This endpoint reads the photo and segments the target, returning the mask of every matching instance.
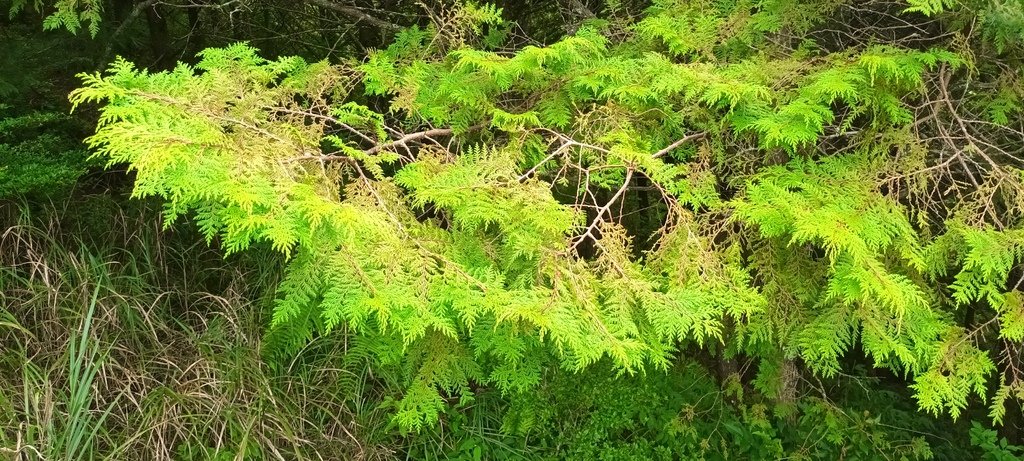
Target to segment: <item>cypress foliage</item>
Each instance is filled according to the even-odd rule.
[[[431,426],[452,401],[472,399],[475,386],[491,386],[512,397],[536,387],[552,361],[569,373],[608,365],[618,374],[639,376],[671,370],[678,355],[704,350],[726,360],[743,356],[757,364],[752,386],[769,398],[785,400],[796,364],[810,376],[833,377],[845,372],[849,356],[866,356],[872,366],[908,379],[920,409],[957,418],[973,400],[991,401],[991,416],[1001,419],[1007,398],[1024,396],[1017,352],[1024,337],[1024,295],[1020,290],[1024,252],[1024,163],[1021,159],[1021,69],[999,63],[1020,62],[1019,10],[1005,2],[908,1],[899,17],[933,16],[946,33],[924,46],[908,38],[829,40],[828,20],[849,4],[839,1],[775,2],[658,0],[636,22],[589,20],[573,34],[546,46],[503,47],[501,10],[467,5],[425,27],[405,28],[388,48],[372,52],[364,62],[311,63],[292,56],[269,61],[247,44],[205,50],[200,64],[152,74],[120,59],[104,74],[84,74],[73,104],[100,103],[100,124],[88,143],[96,156],[136,172],[134,195],[162,197],[168,222],[190,213],[206,237],[230,255],[265,241],[289,261],[269,335],[268,355],[286,357],[314,337],[344,328],[366,342],[377,362],[403,368],[408,391],[397,405],[396,420],[407,430]],[[969,36],[964,18],[984,18],[980,35]]]

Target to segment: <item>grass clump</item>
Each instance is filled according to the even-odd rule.
[[[9,201],[0,203],[0,367],[7,372],[0,374],[0,450],[10,460],[134,459],[229,460],[282,459],[389,459],[395,452],[385,444],[389,422],[375,403],[359,402],[373,392],[356,393],[344,386],[373,380],[337,366],[344,338],[317,341],[288,364],[270,364],[260,353],[267,322],[268,293],[272,295],[280,264],[259,251],[226,261],[193,233],[162,230],[158,212],[139,202],[123,206],[108,196],[96,195],[69,202],[51,202],[43,206]]]

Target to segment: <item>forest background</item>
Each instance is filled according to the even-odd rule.
[[[578,0],[493,2],[373,0],[0,0],[0,228],[0,452],[12,459],[375,459],[950,459],[1014,460],[1024,455],[1024,361],[1024,4],[1019,0]]]

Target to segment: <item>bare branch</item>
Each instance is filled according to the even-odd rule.
[[[400,30],[401,26],[384,20],[371,15],[359,8],[354,6],[346,5],[330,0],[306,0],[311,4],[340,13],[353,19],[357,22],[361,21],[385,30],[394,31]]]
[[[453,130],[449,128],[439,128],[408,134],[399,139],[392,142],[375,146],[365,151],[368,154],[375,154],[383,150],[401,146],[403,147],[407,145],[407,143],[416,141],[435,136],[447,136],[452,134]]]
[[[626,173],[623,184],[619,189],[606,204],[597,210],[597,215],[587,228],[585,233],[578,237],[571,248],[575,249],[587,239],[588,237],[597,241],[597,237],[594,233],[602,221],[605,214],[612,218],[611,213],[611,208],[625,193],[629,188],[634,171],[632,167],[626,169]]]
[[[694,133],[695,134],[688,135],[674,142],[668,146],[652,155],[652,158],[659,158],[664,156],[689,141],[703,137],[705,134],[704,132]]]

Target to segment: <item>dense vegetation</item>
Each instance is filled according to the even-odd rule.
[[[1018,459],[1024,453],[1024,13],[1022,0],[581,0],[496,2],[375,0],[0,0],[0,117],[0,450],[16,459],[841,459]]]

